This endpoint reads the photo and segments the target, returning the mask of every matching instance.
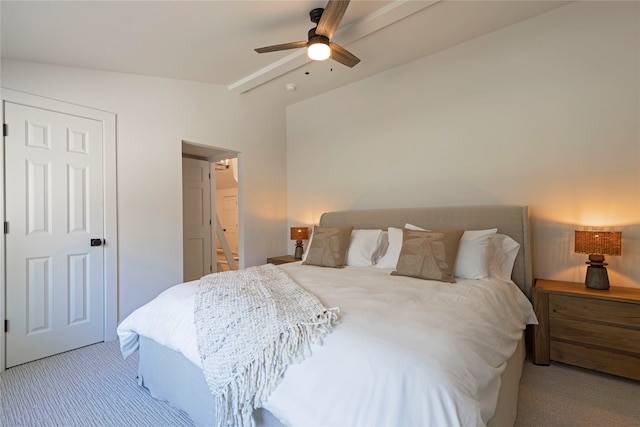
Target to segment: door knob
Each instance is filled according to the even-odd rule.
[[[100,246],[104,243],[106,243],[103,239],[97,238],[92,238],[90,241],[91,246]]]

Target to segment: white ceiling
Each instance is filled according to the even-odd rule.
[[[221,84],[236,93],[264,94],[279,103],[290,104],[414,60],[467,40],[526,19],[564,4],[558,1],[481,1],[417,1],[352,1],[333,40],[359,57],[363,61],[351,69],[337,63],[321,62],[308,64],[303,49],[261,54],[254,52],[253,48],[306,39],[308,30],[313,27],[308,14],[314,7],[324,7],[326,1],[308,0],[192,1],[17,1],[4,0],[0,3],[1,23],[1,58]],[[292,92],[285,89],[285,83],[294,83],[298,89]]]

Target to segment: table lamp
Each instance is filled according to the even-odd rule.
[[[599,289],[604,290],[609,289],[610,285],[606,268],[605,255],[621,255],[621,232],[587,231],[581,231],[575,230],[575,253],[581,253],[588,254],[589,258],[585,282],[586,287],[593,289]]]
[[[291,240],[296,240],[296,244],[294,256],[295,260],[301,260],[303,252],[302,240],[308,240],[309,236],[309,227],[290,227],[290,236]]]

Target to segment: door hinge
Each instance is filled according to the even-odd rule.
[[[211,179],[211,173],[208,174],[209,179]]]
[[[3,136],[8,136],[8,126],[7,124],[3,124]]]
[[[7,319],[5,319],[4,324],[4,332],[7,333],[8,331],[8,323],[9,323]]]
[[[213,272],[212,266],[210,264],[210,272]]]
[[[4,234],[8,234],[9,232],[9,224],[6,220],[4,223]]]
[[[212,225],[212,221],[210,218],[209,223],[211,225]]]

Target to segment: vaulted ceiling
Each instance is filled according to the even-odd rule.
[[[211,83],[226,86],[229,91],[240,93],[262,93],[288,104],[351,83],[550,10],[566,3],[557,1],[452,1],[440,0],[352,1],[333,40],[359,57],[362,61],[352,69],[331,61],[309,62],[303,49],[257,54],[253,48],[306,39],[308,30],[315,25],[309,20],[309,10],[326,5],[326,1],[308,0],[190,1],[16,1],[2,0],[1,5],[1,58]],[[286,91],[285,84],[295,84],[297,91]]]

